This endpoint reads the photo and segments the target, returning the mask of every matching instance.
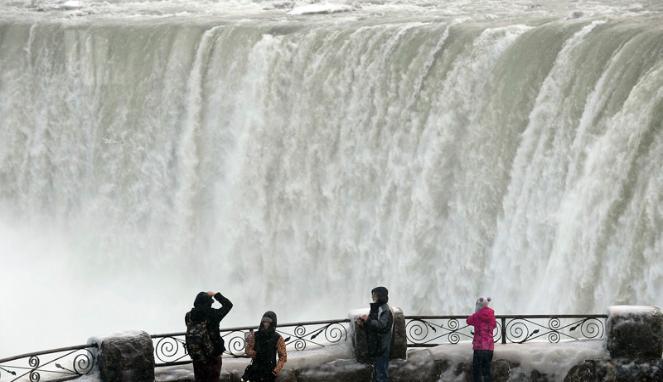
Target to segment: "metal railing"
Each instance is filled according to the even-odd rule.
[[[556,343],[560,342],[603,339],[605,335],[605,322],[608,315],[496,315],[497,325],[493,332],[493,339],[495,343],[505,344],[509,343],[542,342]],[[472,327],[466,324],[466,316],[406,316],[406,334],[408,347],[428,347],[446,344],[456,344],[463,341],[471,341],[473,337]]]
[[[66,381],[74,379],[90,373],[96,364],[97,344],[88,344],[68,347],[24,354],[2,359],[0,359],[0,382],[6,382],[25,381],[38,382],[42,380],[53,381]]]
[[[493,332],[494,343],[506,344],[510,343],[541,342],[555,343],[569,341],[596,340],[605,338],[605,327],[606,315],[496,315],[497,326]],[[97,362],[97,344],[89,344],[25,354],[0,360],[0,382],[38,381],[66,381],[88,374],[93,370]],[[471,341],[473,336],[472,327],[465,323],[466,315],[455,316],[405,316],[405,332],[408,347],[427,347]],[[284,338],[288,351],[298,351],[318,349],[347,342],[351,328],[349,319],[332,320],[280,324],[276,330]],[[156,367],[178,365],[191,363],[185,344],[185,332],[152,335]],[[227,357],[245,357],[246,339],[250,332],[257,329],[257,325],[222,329],[220,333],[225,342],[226,350],[223,355]]]
[[[340,320],[317,321],[294,323],[278,324],[277,331],[284,339],[288,350],[300,351],[323,348],[327,346],[347,342],[350,322],[349,318]],[[185,332],[151,335],[154,345],[154,354],[156,367],[170,366],[190,363],[185,344]],[[256,330],[258,326],[249,326],[221,329],[221,336],[224,340],[226,349],[223,356],[230,357],[245,357],[246,340],[251,331]]]

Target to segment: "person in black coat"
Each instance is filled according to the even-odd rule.
[[[196,382],[218,382],[222,365],[222,354],[225,350],[224,342],[220,334],[220,322],[229,313],[233,306],[232,302],[218,292],[199,292],[195,299],[193,308],[186,314],[185,319],[188,328],[197,323],[205,322],[209,339],[211,342],[213,350],[206,359],[193,360],[194,375]],[[221,308],[212,308],[213,298],[221,304]]]
[[[247,339],[246,354],[252,358],[252,363],[246,370],[241,380],[253,382],[274,382],[283,369],[287,360],[286,344],[284,338],[276,332],[277,324],[277,315],[272,311],[267,311],[263,315],[257,332],[251,332]]]
[[[371,291],[373,301],[370,305],[370,313],[359,318],[359,324],[366,331],[368,348],[368,354],[373,360],[374,366],[373,381],[380,382],[386,382],[389,380],[388,369],[391,349],[391,345],[393,321],[393,315],[388,304],[388,290],[384,287],[376,287]]]

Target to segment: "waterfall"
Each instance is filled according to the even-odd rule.
[[[4,305],[0,326],[25,331],[49,319],[49,345],[69,345],[106,330],[145,329],[153,332],[182,330],[184,313],[199,290],[219,289],[236,304],[227,322],[251,325],[265,309],[274,309],[283,321],[344,317],[348,310],[367,304],[372,286],[387,285],[393,302],[410,314],[463,314],[469,312],[477,295],[492,295],[497,313],[601,313],[610,303],[663,304],[663,31],[660,16],[465,18],[420,14],[401,17],[227,18],[206,17],[33,19],[22,16],[0,18],[0,295]],[[16,353],[24,338],[3,333],[2,353]],[[41,337],[26,350],[47,347]]]

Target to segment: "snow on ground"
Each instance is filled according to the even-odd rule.
[[[339,359],[348,359],[353,358],[353,353],[349,343],[340,345],[330,346],[320,349],[301,351],[289,351],[286,369],[300,369],[319,365]],[[157,381],[162,382],[171,381],[175,381],[187,376],[191,376],[193,372],[190,364],[169,367],[157,368],[155,372]],[[228,373],[241,374],[246,367],[250,362],[249,358],[223,358],[222,374]]]
[[[571,368],[584,360],[608,358],[609,356],[605,348],[605,342],[598,340],[579,341],[558,343],[538,342],[522,344],[496,344],[493,360],[506,360],[521,365],[516,370],[512,370],[512,375],[521,373],[529,376],[532,370],[536,370],[549,376],[558,381],[562,381]],[[460,363],[471,363],[473,351],[471,343],[463,343],[455,345],[442,345],[430,349],[435,359],[445,359],[450,361],[452,365]],[[453,373],[456,367],[450,367],[444,376],[444,380],[454,380]]]
[[[647,306],[625,305],[618,305],[609,307],[609,316],[618,316],[639,315],[643,315],[656,313],[658,310],[658,308],[653,306]]]
[[[512,369],[512,376],[522,375],[529,376],[534,369],[547,375],[556,381],[562,381],[570,369],[575,365],[587,359],[596,359],[609,358],[602,341],[578,341],[553,344],[545,342],[521,344],[496,345],[493,360],[506,360],[513,364],[519,364],[519,367]],[[298,352],[294,351],[289,352],[286,370],[298,369],[315,367],[338,359],[353,359],[352,349],[346,345],[338,345],[323,349]],[[428,349],[435,360],[448,360],[452,366],[442,375],[442,381],[464,380],[464,375],[455,376],[456,365],[463,363],[470,364],[472,359],[472,347],[470,343],[462,343],[455,345],[443,345]],[[191,364],[157,369],[157,378],[158,382],[174,381],[192,375]],[[249,358],[224,358],[222,373],[240,374],[249,363]],[[345,368],[352,367],[352,363],[338,363],[339,367]]]

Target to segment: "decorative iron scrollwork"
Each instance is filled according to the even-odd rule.
[[[563,341],[591,340],[602,339],[605,335],[605,315],[560,315],[558,316],[497,316],[497,325],[493,332],[494,342],[511,343],[520,343],[545,340],[550,343],[557,343]],[[82,345],[72,347],[34,353],[0,360],[0,382],[14,382],[28,378],[32,382],[50,379],[49,375],[57,374],[58,378],[82,376],[88,374],[94,369],[96,362],[96,345]],[[465,316],[413,316],[406,318],[406,333],[408,347],[445,345],[471,341],[473,335],[472,327],[464,324]],[[278,331],[283,337],[289,349],[299,351],[347,342],[350,320],[334,320],[288,324],[278,326]],[[191,362],[186,347],[185,332],[152,336],[157,367]],[[220,334],[225,340],[226,348],[225,356],[244,357],[247,343],[247,337],[255,327],[244,327],[222,330]]]
[[[42,380],[51,380],[54,378],[62,379],[64,378],[77,377],[88,374],[93,370],[96,363],[96,345],[80,345],[66,348],[43,351],[22,356],[7,358],[0,361],[0,371],[7,374],[0,373],[0,382],[11,382],[28,380],[31,382],[39,382]],[[10,379],[4,378],[11,375]]]
[[[410,346],[432,346],[436,344],[456,344],[464,340],[472,339],[471,328],[466,325],[462,325],[458,318],[453,316],[443,317],[445,316],[432,316],[430,317],[406,317],[406,337]]]
[[[598,315],[581,316],[577,315],[561,315],[557,316],[496,316],[497,325],[493,331],[493,342],[498,343],[522,343],[536,341],[545,341],[551,343],[558,343],[562,341],[572,341],[603,338],[605,331],[605,324],[606,316]],[[413,347],[424,346],[432,346],[444,344],[456,344],[463,341],[470,341],[473,336],[473,327],[460,325],[464,318],[457,316],[413,316],[406,318],[406,333],[408,345]]]
[[[164,336],[159,339],[154,346],[155,358],[156,359],[163,363],[172,362],[176,362],[188,355],[184,339],[173,336]]]
[[[281,334],[290,350],[301,351],[313,348],[319,348],[347,341],[349,320],[333,320],[279,325],[277,332]],[[184,338],[185,333],[172,333],[174,334],[155,335],[151,336],[155,344],[155,358],[157,362],[156,366],[164,366],[192,362],[187,356],[186,346]],[[221,330],[220,335],[224,339],[226,350],[223,356],[238,357],[246,357],[245,352],[247,344],[247,338],[256,327],[241,327]]]

